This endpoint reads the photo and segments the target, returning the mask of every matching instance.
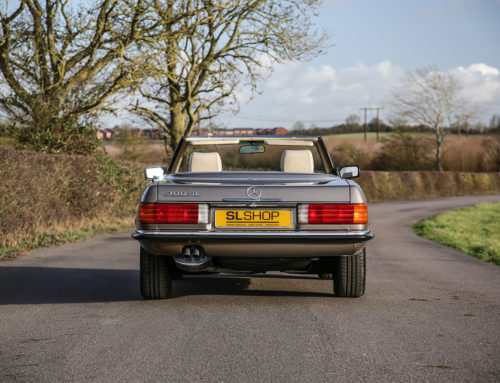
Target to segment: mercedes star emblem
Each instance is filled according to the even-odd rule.
[[[255,186],[252,186],[248,188],[246,193],[248,198],[251,199],[255,200],[260,198],[261,196],[261,190],[259,187]]]

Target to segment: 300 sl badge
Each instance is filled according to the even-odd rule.
[[[201,196],[200,193],[193,191],[168,191],[163,194],[163,196],[168,197],[199,197]]]

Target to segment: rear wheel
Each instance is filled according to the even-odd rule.
[[[168,257],[152,255],[141,247],[140,250],[140,283],[141,293],[144,299],[164,299],[169,297],[171,292],[172,278],[169,271]]]
[[[366,275],[366,250],[364,247],[363,250],[356,255],[352,256],[342,256],[336,257],[335,262],[333,276],[333,286],[335,295],[339,297],[359,297],[363,295],[365,291]]]

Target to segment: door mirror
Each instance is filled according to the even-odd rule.
[[[162,167],[148,167],[144,169],[145,173],[145,178],[149,180],[157,179],[161,179],[165,177],[166,169]]]
[[[342,178],[346,179],[359,177],[360,169],[359,171],[359,166],[355,165],[350,165],[348,166],[343,166],[338,169],[339,176]]]

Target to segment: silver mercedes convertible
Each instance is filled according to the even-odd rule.
[[[366,252],[364,243],[374,237],[369,228],[365,195],[359,185],[351,179],[359,176],[359,166],[334,167],[322,137],[246,136],[226,136],[196,137],[182,138],[168,167],[150,167],[145,169],[146,178],[151,181],[143,193],[136,221],[136,229],[132,236],[140,242],[140,287],[144,299],[161,299],[171,296],[172,281],[187,275],[214,273],[256,274],[274,271],[296,274],[313,274],[325,279],[333,279],[333,293],[339,297],[361,297],[365,291],[366,269]]]

